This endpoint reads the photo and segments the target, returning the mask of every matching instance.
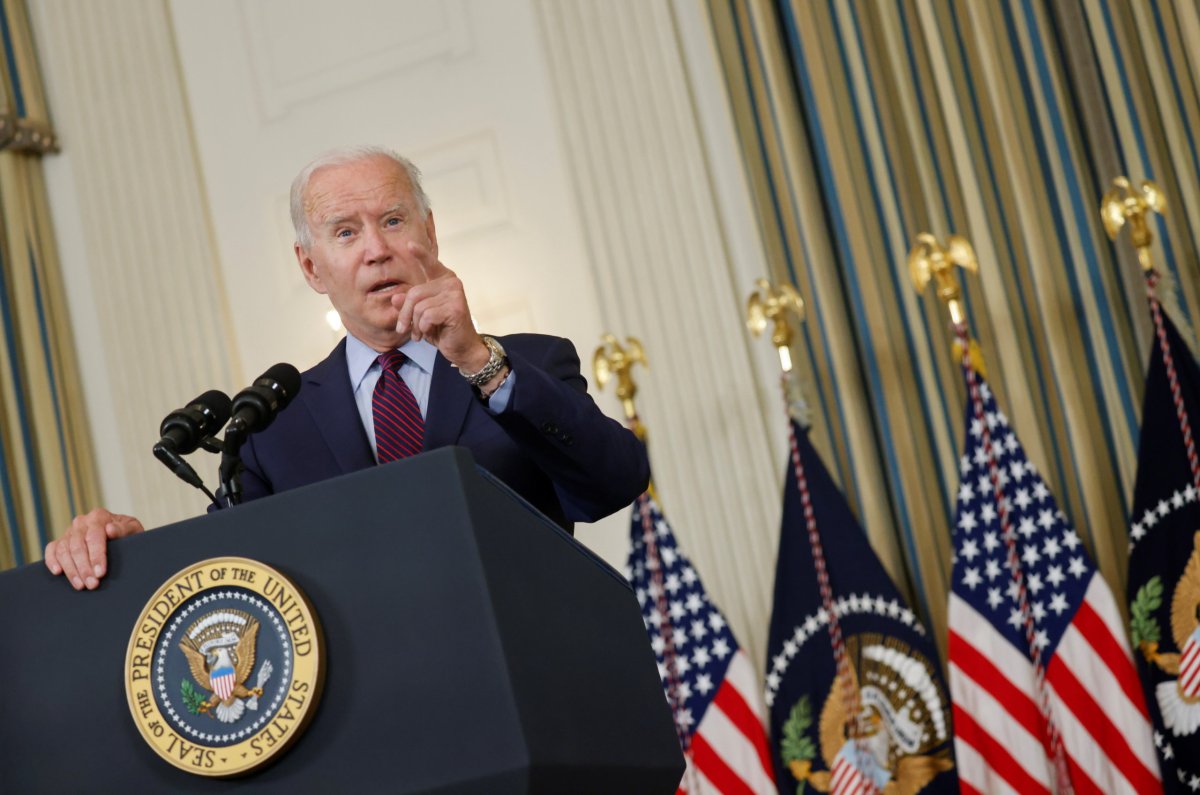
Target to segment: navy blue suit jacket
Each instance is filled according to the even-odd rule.
[[[500,338],[517,378],[506,412],[492,416],[459,373],[439,354],[432,374],[423,450],[458,444],[469,449],[478,463],[569,532],[575,521],[594,521],[629,505],[647,486],[650,471],[645,449],[629,430],[603,414],[588,395],[574,346],[566,339],[536,334],[518,334]],[[241,479],[245,501],[377,465],[353,398],[343,340],[325,360],[303,374],[300,393],[267,430],[251,436],[241,451],[246,468]]]

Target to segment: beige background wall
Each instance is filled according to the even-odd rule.
[[[590,356],[604,330],[643,337],[652,368],[639,374],[657,481],[681,541],[752,654],[761,659],[772,580],[783,450],[773,359],[765,342],[750,343],[739,322],[742,298],[764,267],[702,4],[697,0],[405,0],[207,0],[41,1],[30,5],[63,154],[49,160],[48,177],[106,503],[158,525],[202,511],[205,499],[177,481],[148,455],[160,417],[207,387],[234,392],[276,360],[307,367],[323,357],[337,338],[325,322],[326,305],[296,274],[285,202],[292,175],[318,151],[348,143],[383,143],[408,155],[425,171],[444,261],[463,278],[480,328],[501,333],[526,329],[573,338],[590,377]],[[628,544],[628,511],[577,533],[615,565],[622,565]],[[596,395],[608,414],[620,416],[611,395]]]

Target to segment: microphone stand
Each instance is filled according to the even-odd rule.
[[[217,493],[225,502],[224,507],[231,507],[240,504],[242,496],[241,475],[244,468],[240,454],[240,449],[246,439],[244,423],[237,418],[227,427],[224,439],[220,446],[221,460],[219,471],[220,486]]]

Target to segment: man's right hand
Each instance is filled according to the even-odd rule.
[[[106,549],[108,540],[122,537],[145,531],[142,522],[131,516],[115,514],[97,507],[87,514],[75,517],[71,525],[61,537],[46,546],[44,558],[47,567],[53,575],[63,574],[76,590],[95,589],[107,571]]]

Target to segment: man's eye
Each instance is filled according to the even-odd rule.
[[[401,217],[390,217],[385,221],[385,225],[393,227],[398,226],[404,221]]]
[[[347,229],[340,229],[335,232],[335,237],[341,239],[348,238],[351,234],[351,230]]]

